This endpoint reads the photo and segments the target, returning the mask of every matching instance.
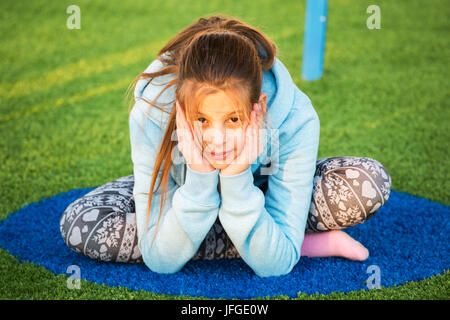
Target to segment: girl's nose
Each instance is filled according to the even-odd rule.
[[[206,133],[205,131],[205,136],[204,138],[207,143],[212,150],[215,151],[224,151],[227,139],[226,140],[227,135],[226,130],[225,128],[219,128],[215,127],[208,129]]]
[[[220,128],[215,127],[208,129],[208,130],[206,134],[207,138],[207,139],[210,143],[215,144],[222,144],[225,140],[225,132],[224,128]]]

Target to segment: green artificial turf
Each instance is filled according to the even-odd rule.
[[[450,6],[448,0],[424,1],[329,0],[324,75],[319,81],[307,82],[301,79],[301,72],[305,1],[250,0],[228,1],[205,0],[185,1],[75,1],[81,10],[81,30],[68,30],[66,9],[73,1],[4,1],[0,3],[0,176],[0,219],[32,202],[77,188],[94,187],[132,173],[128,127],[128,106],[124,96],[128,85],[155,57],[160,48],[180,30],[200,17],[218,13],[230,15],[248,22],[267,34],[278,46],[278,57],[288,68],[295,82],[311,99],[321,121],[319,158],[330,156],[364,156],[378,159],[388,170],[392,179],[392,188],[450,205],[449,148],[449,80],[450,39],[448,34]],[[80,290],[67,290],[65,274],[56,276],[48,270],[30,263],[19,263],[15,258],[0,248],[0,298],[13,299],[180,299],[189,297],[161,295],[143,291],[133,292],[125,288],[114,288],[83,281]],[[299,299],[449,299],[449,271],[441,275],[391,288],[325,295],[299,294]],[[366,26],[366,7],[375,3],[381,8],[381,30],[369,30]]]

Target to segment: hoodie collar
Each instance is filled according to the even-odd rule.
[[[268,110],[271,124],[274,129],[278,129],[286,118],[289,113],[294,100],[295,85],[287,69],[279,59],[275,57],[272,67],[264,72],[263,77],[263,81],[262,92],[271,87],[272,87],[274,92],[267,92],[268,98]],[[165,128],[168,122],[172,105],[174,101],[175,86],[170,86],[160,97],[157,101],[157,105],[167,112],[163,112],[157,108],[153,107],[149,108],[147,104],[138,104],[142,111],[156,123],[160,128]],[[134,94],[136,101],[141,98],[151,102],[155,98],[168,82],[177,76],[174,74],[169,74],[152,79],[142,79],[137,82],[135,87]],[[163,67],[163,63],[159,60],[155,59],[144,72],[148,73],[158,71]],[[165,106],[165,102],[171,102]],[[155,85],[149,86],[150,82]]]
[[[275,129],[278,129],[286,118],[289,113],[294,100],[295,86],[289,73],[286,68],[279,59],[275,57],[274,63],[270,69],[265,72],[272,72],[273,76],[275,80],[275,92],[272,97],[268,97],[269,104],[268,102],[269,115],[272,127]],[[263,93],[264,91],[264,85],[263,87]]]

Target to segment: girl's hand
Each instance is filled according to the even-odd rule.
[[[250,121],[245,131],[245,140],[243,149],[239,155],[225,168],[219,172],[223,175],[233,175],[238,174],[246,170],[259,156],[263,152],[264,146],[262,136],[262,129],[264,116],[265,116],[266,107],[264,104],[264,111],[260,104],[254,104],[252,112],[250,114]]]
[[[184,113],[182,109],[177,100],[176,101],[176,129],[178,140],[178,148],[183,155],[191,169],[195,171],[202,172],[210,172],[216,169],[209,163],[207,159],[203,158],[200,146],[196,139],[194,137],[192,128],[187,121]]]

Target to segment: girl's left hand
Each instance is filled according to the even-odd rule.
[[[261,104],[254,103],[252,112],[250,114],[250,121],[245,131],[245,140],[243,149],[239,155],[225,168],[219,172],[223,175],[233,175],[238,174],[246,170],[259,156],[263,152],[264,146],[262,136],[263,130],[262,130],[264,115],[265,117],[266,106],[262,107]]]
[[[201,148],[198,143],[198,140],[194,136],[192,128],[188,121],[187,122],[185,114],[179,103],[176,99],[176,131],[178,142],[177,146],[179,150],[183,155],[186,160],[188,166],[195,171],[202,172],[210,172],[216,170],[202,155]]]

